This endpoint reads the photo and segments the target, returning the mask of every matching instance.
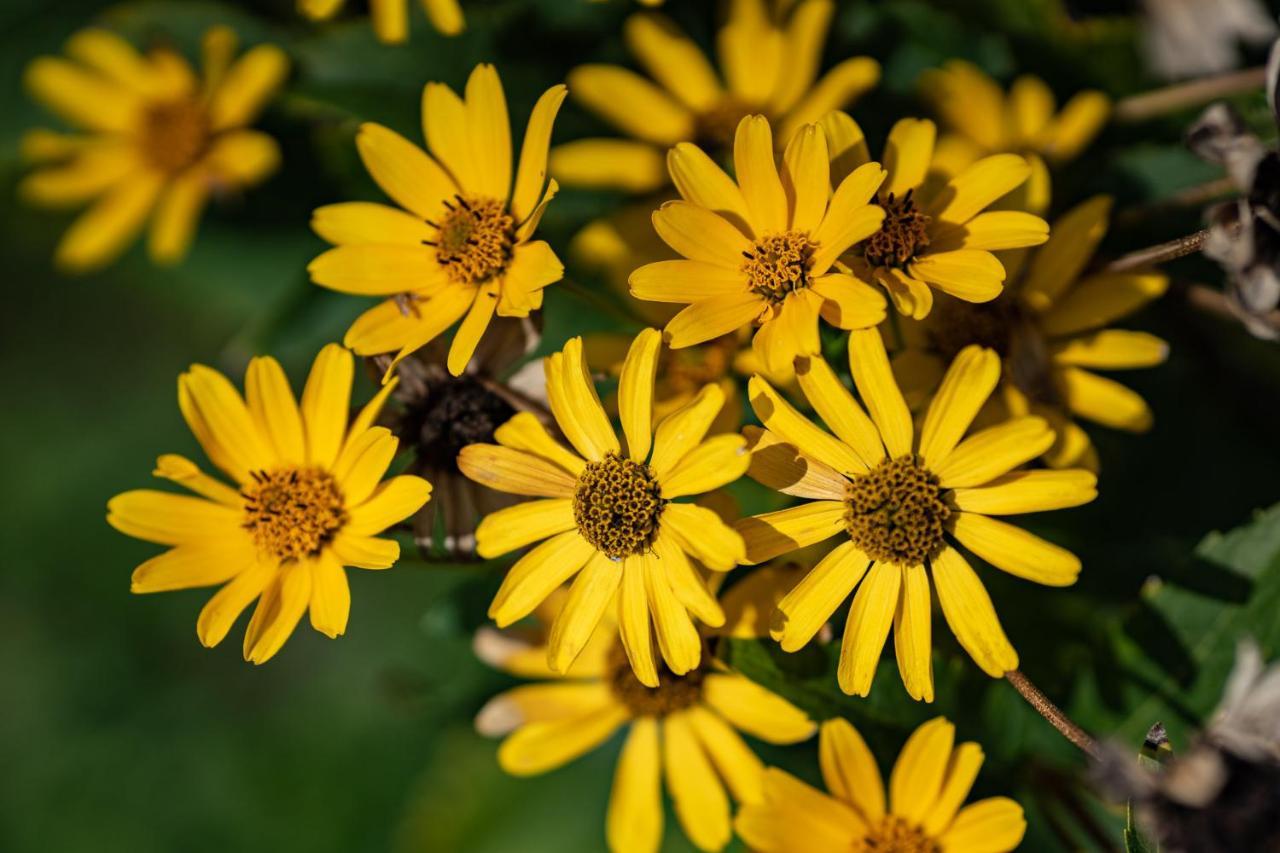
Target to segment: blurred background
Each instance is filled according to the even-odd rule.
[[[311,26],[287,2],[125,2],[8,0],[1,11],[0,262],[5,281],[0,321],[4,511],[0,519],[0,694],[0,849],[16,851],[581,851],[603,849],[603,818],[618,741],[542,778],[508,779],[470,722],[479,706],[511,680],[487,669],[469,650],[503,566],[426,564],[410,554],[390,573],[351,572],[354,604],[347,635],[335,642],[302,627],[276,659],[259,669],[242,661],[238,633],[213,651],[200,647],[193,626],[206,591],[131,597],[130,571],[158,549],[115,533],[103,521],[108,497],[149,483],[155,456],[169,451],[200,457],[176,407],[176,376],[193,361],[214,365],[238,379],[250,354],[272,352],[299,383],[316,349],[340,336],[365,302],[310,286],[304,265],[325,247],[307,226],[316,205],[379,196],[354,154],[358,122],[375,119],[419,140],[419,91],[428,79],[460,86],[476,61],[496,62],[519,130],[536,96],[582,61],[628,62],[618,32],[633,3],[542,0],[464,1],[469,31],[453,40],[435,34],[415,7],[407,45],[378,45],[359,2],[334,23]],[[1165,721],[1177,746],[1215,704],[1240,635],[1255,635],[1268,658],[1280,653],[1280,515],[1254,515],[1277,500],[1280,352],[1231,321],[1194,309],[1180,286],[1129,324],[1172,342],[1168,364],[1124,377],[1155,409],[1156,429],[1139,437],[1092,430],[1104,465],[1098,502],[1032,526],[1084,558],[1082,582],[1068,591],[1044,590],[984,572],[1025,671],[1089,730],[1136,749],[1150,724]],[[246,43],[276,41],[294,57],[292,81],[259,123],[283,145],[284,167],[264,185],[208,210],[189,258],[176,269],[154,269],[137,247],[107,271],[73,279],[54,272],[48,259],[70,217],[24,208],[15,197],[21,132],[54,124],[21,90],[22,67],[88,23],[105,24],[141,44],[168,39],[192,58],[207,25],[229,23]],[[877,150],[896,117],[926,114],[914,91],[918,72],[955,56],[971,59],[1004,83],[1023,71],[1043,76],[1061,99],[1089,86],[1119,97],[1163,85],[1141,54],[1142,10],[1138,5],[1021,0],[855,2],[840,2],[823,65],[863,53],[882,62],[883,82],[853,110]],[[1121,819],[1079,786],[1080,757],[1004,684],[984,677],[938,632],[936,705],[910,703],[889,657],[869,701],[841,696],[822,650],[783,658],[769,645],[734,643],[729,658],[816,715],[846,714],[874,740],[884,769],[916,722],[944,712],[989,754],[978,792],[1014,794],[1029,812],[1028,850],[1117,847]],[[1196,108],[1110,129],[1054,183],[1055,212],[1100,191],[1116,196],[1118,217],[1103,251],[1112,255],[1195,231],[1202,211],[1153,204],[1222,175],[1187,152],[1181,137]],[[590,329],[640,329],[624,300],[603,281],[571,266],[566,283],[548,289],[544,352]],[[620,205],[610,193],[564,192],[550,208],[540,232],[560,251],[580,226]],[[713,43],[716,3],[668,1],[666,10],[703,46]],[[570,100],[556,128],[556,142],[596,132],[601,125]],[[1196,257],[1169,267],[1177,283],[1221,284],[1218,268]],[[1232,99],[1267,140],[1276,133],[1260,91]],[[760,753],[812,778],[813,744]],[[772,506],[747,484],[736,493],[746,513]],[[1242,50],[1237,61],[1251,67],[1265,59],[1265,45]],[[670,818],[665,849],[691,850]]]

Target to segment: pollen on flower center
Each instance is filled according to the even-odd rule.
[[[912,197],[914,190],[909,190],[898,199],[892,192],[880,202],[886,213],[880,229],[867,240],[864,251],[865,258],[872,265],[878,267],[902,267],[929,244],[928,227],[932,218],[918,210]]]
[[[178,172],[194,163],[203,153],[209,141],[211,128],[206,110],[198,100],[185,98],[158,103],[147,107],[143,114],[140,142],[144,156],[158,169],[168,172]]]
[[[243,525],[259,548],[281,559],[294,559],[317,553],[345,523],[344,499],[336,480],[327,472],[318,468],[282,468],[277,470],[251,472],[253,482],[241,489],[245,504],[245,520]]]
[[[660,495],[660,485],[648,466],[611,453],[600,460],[589,463],[578,478],[573,504],[575,518],[580,534],[598,550],[614,560],[647,552],[651,546],[665,502]]]
[[[741,268],[752,291],[773,303],[780,303],[792,292],[808,287],[810,283],[809,277],[815,246],[806,234],[792,231],[765,236],[757,240],[750,251],[743,251],[745,261]]]
[[[937,476],[922,466],[914,456],[903,456],[895,459],[887,459],[866,474],[853,477],[846,490],[846,527],[850,538],[856,547],[873,560],[902,565],[921,565],[925,559],[935,557],[944,543],[944,524],[952,511],[944,500]]]
[[[936,841],[925,834],[921,829],[894,815],[886,815],[861,838],[856,841],[852,849],[857,853],[941,853],[941,847]]]
[[[606,669],[607,682],[615,697],[628,708],[635,717],[651,716],[660,717],[691,707],[701,699],[705,672],[704,666],[699,666],[683,676],[677,676],[670,671],[660,657],[657,662],[659,685],[653,688],[645,686],[636,677],[621,643],[616,643],[610,652]],[[704,648],[703,661],[709,659]]]
[[[465,197],[459,194],[451,201],[444,202],[447,211],[440,224],[428,220],[427,224],[437,229],[437,239],[423,242],[435,248],[438,262],[445,266],[452,281],[463,284],[481,284],[505,271],[512,257],[515,240],[515,223],[502,201],[490,198]]]

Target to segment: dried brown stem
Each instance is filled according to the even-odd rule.
[[[1122,123],[1137,123],[1154,117],[1201,104],[1224,97],[1260,88],[1265,84],[1265,68],[1257,67],[1186,82],[1125,98],[1117,102],[1113,114],[1115,121]]]
[[[1123,272],[1155,265],[1189,255],[1201,250],[1207,235],[1208,231],[1201,231],[1160,244],[1135,251],[1122,256],[1106,265],[1105,272]]]
[[[1077,725],[1068,717],[1050,700],[1019,670],[1012,670],[1005,673],[1005,678],[1031,706],[1066,738],[1089,756],[1095,758],[1099,757],[1099,748],[1094,738]]]

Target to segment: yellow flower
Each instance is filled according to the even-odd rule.
[[[575,664],[563,675],[547,669],[547,648],[486,630],[476,636],[476,651],[482,659],[513,674],[539,681],[514,688],[492,699],[477,715],[476,727],[483,735],[506,736],[498,751],[499,764],[512,775],[529,776],[551,771],[601,745],[625,726],[627,736],[615,772],[606,821],[607,846],[614,853],[658,853],[663,833],[662,779],[674,803],[676,815],[687,837],[701,850],[718,851],[731,841],[731,799],[743,804],[761,804],[766,770],[740,733],[774,744],[794,744],[812,737],[817,727],[803,712],[779,696],[710,659],[681,677],[663,667],[658,685],[650,688],[636,680],[609,617],[604,618]]]
[[[511,137],[505,97],[496,69],[482,63],[470,75],[463,100],[444,84],[428,83],[423,94],[424,133],[431,155],[388,128],[370,122],[362,125],[356,139],[358,151],[372,178],[402,209],[376,203],[352,202],[324,206],[315,211],[311,225],[320,236],[337,246],[314,259],[308,268],[314,283],[342,292],[390,297],[357,319],[345,336],[344,344],[360,355],[398,352],[387,370],[461,320],[446,361],[451,375],[461,375],[493,316],[522,317],[541,307],[544,287],[562,279],[563,266],[547,242],[529,241],[558,186],[546,178],[546,155],[553,123],[567,90],[560,84],[543,93],[530,115],[513,187]]]
[[[999,153],[1014,153],[1024,155],[1033,169],[1029,190],[1032,212],[1041,213],[1048,207],[1050,185],[1044,159],[1055,165],[1074,159],[1097,136],[1110,116],[1110,99],[1100,91],[1088,90],[1077,93],[1057,112],[1053,93],[1041,79],[1027,74],[1016,79],[1006,95],[995,81],[971,63],[955,59],[922,74],[919,84],[924,98],[931,103],[948,131],[939,139],[932,166],[943,174],[954,175],[982,157]]]
[[[1135,391],[1091,371],[1152,367],[1166,360],[1168,344],[1148,333],[1102,327],[1135,312],[1166,291],[1169,279],[1158,271],[1085,272],[1107,228],[1111,199],[1100,195],[1081,204],[1059,217],[1048,243],[1031,253],[1020,274],[998,299],[980,306],[948,299],[923,323],[906,322],[900,327],[905,347],[892,364],[910,404],[920,402],[936,385],[947,363],[966,345],[975,343],[992,348],[1002,356],[1001,393],[992,399],[988,419],[1035,414],[1045,418],[1059,436],[1044,458],[1051,467],[1082,466],[1097,470],[1097,458],[1087,433],[1071,419],[1076,417],[1125,431],[1142,432],[1152,427],[1151,409]]]
[[[55,261],[64,270],[82,272],[107,265],[126,249],[151,217],[148,251],[155,264],[173,264],[185,256],[201,211],[212,193],[239,190],[258,183],[279,166],[280,154],[273,138],[247,128],[280,86],[289,69],[285,53],[273,45],[258,45],[233,62],[237,39],[230,29],[215,26],[204,34],[202,79],[184,58],[166,47],[155,48],[144,56],[118,36],[101,28],[78,31],[65,45],[67,58],[39,57],[26,68],[25,83],[34,98],[84,133],[65,134],[47,130],[31,130],[21,144],[24,159],[42,166],[22,181],[19,193],[33,205],[72,209],[93,202],[65,233],[56,250]]]
[[[1031,170],[1023,158],[1008,153],[982,158],[939,186],[927,182],[936,133],[935,125],[929,120],[903,119],[892,126],[882,159],[888,175],[879,187],[878,202],[886,213],[880,230],[856,247],[846,261],[857,279],[885,287],[899,312],[917,319],[927,316],[934,302],[932,287],[969,302],[988,302],[1001,292],[1006,272],[995,251],[1041,244],[1047,239],[1048,225],[1037,216],[1021,211],[985,210],[1027,180]],[[861,169],[870,158],[862,131],[848,114],[830,113],[821,121],[830,142],[835,178],[852,169]]]
[[[657,234],[683,258],[646,264],[630,276],[631,295],[643,300],[689,304],[665,326],[665,338],[674,349],[701,343],[754,323],[760,327],[753,341],[754,351],[770,372],[788,371],[796,356],[819,353],[818,315],[841,329],[873,327],[885,317],[885,300],[877,289],[831,267],[842,253],[880,228],[885,212],[869,202],[886,174],[877,163],[867,163],[843,176],[832,196],[827,135],[818,125],[805,125],[786,148],[781,170],[776,166],[770,124],[763,116],[748,116],[739,124],[734,147],[736,183],[698,147],[685,142],[675,146],[669,159],[673,178],[684,199],[665,203],[652,216]]]
[[[375,34],[380,41],[390,44],[402,43],[407,40],[409,30],[408,11],[409,0],[369,0],[370,13]],[[447,36],[456,36],[465,30],[465,20],[458,0],[421,0],[421,4],[432,26],[441,34]],[[317,21],[329,20],[338,14],[345,4],[345,0],[297,0],[299,11],[310,20]]]
[[[980,746],[972,741],[954,745],[954,726],[940,716],[921,725],[906,742],[894,766],[886,789],[872,753],[855,728],[843,719],[833,719],[821,724],[819,757],[826,794],[775,767],[766,770],[763,802],[747,804],[739,813],[734,827],[752,850],[762,853],[790,853],[801,849],[809,853],[938,853],[1003,853],[1016,849],[1027,828],[1022,808],[1008,797],[993,797],[963,806],[985,757]]]
[[[397,441],[386,428],[371,426],[393,385],[388,385],[348,424],[354,361],[348,351],[331,343],[318,354],[298,405],[280,365],[269,356],[251,359],[245,377],[246,402],[222,373],[198,364],[178,379],[179,405],[185,420],[210,460],[235,482],[234,488],[201,471],[194,462],[173,453],[159,457],[154,474],[188,488],[199,498],[152,490],[128,491],[109,500],[107,521],[121,533],[172,548],[140,565],[132,575],[132,592],[143,593],[223,585],[202,609],[196,626],[200,642],[208,648],[220,643],[246,606],[259,599],[244,638],[244,658],[259,665],[277,653],[308,609],[313,628],[332,638],[345,632],[351,600],[344,568],[389,569],[399,557],[399,544],[376,535],[413,513],[429,498],[430,484],[416,476],[398,476],[380,483],[397,449]]]
[[[952,540],[1011,575],[1051,586],[1068,586],[1076,581],[1081,563],[1072,553],[992,517],[1082,505],[1096,497],[1094,474],[1080,469],[1013,471],[1051,446],[1055,436],[1042,417],[1021,417],[961,439],[1000,379],[1000,361],[993,351],[970,345],[960,352],[943,379],[918,432],[894,378],[878,331],[865,329],[850,334],[849,365],[865,411],[819,356],[797,361],[797,377],[805,395],[834,436],[803,417],[760,377],[750,383],[751,403],[766,429],[747,428],[753,456],[748,475],[771,488],[806,500],[805,504],[739,521],[749,563],[761,562],[840,535],[844,539],[779,603],[771,632],[787,652],[803,648],[857,586],[844,633],[837,680],[846,693],[867,696],[890,626],[903,682],[912,698],[932,701],[930,577],[946,620],[961,645],[987,674],[997,678],[1018,666],[1018,656],[1004,634],[984,586]]]
[[[726,150],[742,117],[760,112],[779,126],[778,144],[788,143],[795,132],[829,111],[846,106],[878,82],[880,65],[866,56],[846,59],[816,81],[827,32],[836,4],[830,0],[767,3],[763,0],[732,0],[726,24],[717,33],[717,47],[724,83],[700,48],[662,14],[638,13],[627,20],[623,34],[629,49],[652,79],[618,66],[600,64],[577,67],[567,78],[577,100],[630,138],[590,138],[558,146],[552,153],[552,173],[566,184],[615,188],[642,193],[663,187],[669,179],[663,165],[667,149],[681,142],[697,143],[709,151]]]
[[[500,491],[542,498],[488,514],[477,529],[477,554],[489,559],[545,539],[513,565],[488,612],[501,628],[526,616],[557,587],[577,574],[569,600],[554,626],[548,648],[550,668],[565,672],[616,595],[620,637],[637,676],[644,685],[658,686],[653,641],[672,672],[683,676],[698,667],[703,647],[689,613],[712,625],[719,611],[689,557],[720,573],[734,567],[744,555],[742,539],[711,510],[673,499],[713,491],[741,477],[749,461],[743,438],[733,433],[702,440],[725,399],[718,386],[707,384],[693,401],[664,418],[654,430],[651,414],[660,335],[650,328],[637,335],[618,381],[620,419],[627,446],[625,455],[589,378],[579,337],[545,360],[548,401],[558,425],[578,454],[557,443],[531,414],[518,414],[496,431],[497,444],[472,444],[459,453],[458,464],[464,475]]]

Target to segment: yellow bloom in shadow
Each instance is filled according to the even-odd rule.
[[[720,74],[695,43],[665,16],[653,13],[634,14],[624,25],[625,43],[649,77],[619,66],[599,64],[576,67],[567,78],[575,98],[628,138],[588,138],[557,146],[552,153],[552,173],[566,185],[616,188],[635,193],[657,190],[669,181],[663,161],[666,150],[680,142],[695,143],[716,155],[729,148],[741,118],[761,113],[778,127],[778,145],[785,145],[800,128],[832,110],[845,107],[879,82],[880,65],[866,56],[843,60],[818,80],[818,70],[835,3],[830,0],[767,3],[763,0],[732,0],[726,22],[716,35]]]
[[[843,718],[824,721],[819,734],[819,757],[825,793],[774,767],[766,771],[761,801],[744,805],[734,827],[750,848],[761,853],[787,853],[799,849],[821,853],[889,851],[898,853],[1004,853],[1016,849],[1027,828],[1022,808],[1008,797],[992,797],[964,806],[985,757],[977,742],[954,743],[954,725],[940,716],[921,725],[907,740],[894,766],[886,789],[875,759],[859,732]]]
[[[1078,506],[1096,498],[1095,475],[1080,469],[1016,471],[1017,467],[1047,451],[1055,436],[1044,419],[1027,415],[964,437],[975,417],[997,385],[1001,371],[999,357],[991,350],[969,345],[956,355],[918,429],[894,378],[878,331],[860,330],[849,335],[850,367],[862,406],[819,356],[796,362],[799,385],[830,433],[804,417],[759,376],[750,383],[750,402],[765,427],[745,430],[753,452],[748,476],[780,492],[805,499],[802,505],[741,520],[735,525],[745,540],[748,563],[759,563],[838,536],[842,539],[778,605],[771,632],[788,653],[804,647],[856,588],[843,637],[837,680],[844,693],[866,696],[891,627],[899,669],[908,693],[915,699],[933,700],[930,579],[948,624],[961,645],[987,674],[997,678],[1018,666],[1018,658],[1001,627],[988,592],[954,542],[1011,575],[1051,586],[1073,585],[1082,566],[1074,554],[994,517]]]
[[[416,476],[397,476],[381,482],[399,444],[386,428],[372,426],[393,384],[387,385],[348,425],[354,362],[350,352],[331,343],[317,355],[299,405],[278,362],[269,357],[253,358],[247,368],[243,398],[223,374],[203,365],[194,365],[178,379],[179,405],[186,422],[211,461],[234,481],[234,487],[204,473],[194,462],[173,453],[159,457],[154,474],[191,490],[198,498],[153,490],[128,491],[109,500],[107,522],[124,534],[171,548],[136,568],[131,591],[143,593],[222,585],[199,614],[196,634],[207,648],[222,641],[246,606],[258,601],[244,638],[244,659],[260,665],[276,654],[308,610],[313,628],[332,638],[346,632],[351,597],[344,568],[389,569],[399,557],[399,543],[377,535],[417,511],[429,499],[430,483]]]
[[[380,41],[390,44],[398,44],[407,41],[409,29],[409,0],[369,0],[369,11],[375,34]],[[446,36],[456,36],[465,30],[465,20],[459,0],[420,0],[429,21],[438,32]],[[312,21],[330,20],[340,12],[345,4],[345,0],[298,0],[298,11]]]
[[[601,745],[622,728],[627,734],[615,771],[606,820],[607,847],[614,853],[657,853],[663,834],[662,787],[671,795],[680,827],[697,848],[710,851],[723,849],[731,839],[731,803],[763,804],[765,768],[742,734],[773,744],[794,744],[811,738],[817,726],[791,703],[706,655],[698,667],[679,676],[662,666],[657,685],[647,686],[637,680],[618,641],[612,617],[604,617],[575,663],[563,674],[548,669],[545,638],[524,639],[486,629],[476,634],[476,653],[488,663],[523,678],[537,679],[492,698],[476,716],[476,729],[486,736],[506,736],[497,753],[501,767],[515,776],[532,776],[553,770]],[[564,597],[560,597],[546,612],[552,619]],[[714,598],[706,598],[707,606],[720,610]]]
[[[819,317],[842,329],[873,327],[885,317],[885,299],[877,288],[833,267],[841,253],[880,230],[885,212],[870,201],[886,175],[877,163],[868,163],[841,176],[833,195],[828,136],[819,125],[807,125],[794,135],[777,167],[770,124],[763,116],[748,116],[739,123],[734,146],[735,182],[697,146],[683,142],[671,150],[668,161],[681,200],[664,203],[653,215],[654,229],[682,259],[649,263],[631,273],[631,295],[643,300],[688,305],[665,326],[664,336],[674,349],[706,342],[749,325],[759,326],[752,343],[757,356],[770,372],[787,373],[796,357],[820,352]]]
[[[894,371],[911,406],[920,405],[934,389],[951,359],[965,346],[976,343],[994,349],[1002,359],[1001,389],[981,415],[984,423],[1032,414],[1046,418],[1059,437],[1043,458],[1052,467],[1082,466],[1096,471],[1099,462],[1087,433],[1071,419],[1078,418],[1129,432],[1144,432],[1154,424],[1150,408],[1137,393],[1092,371],[1153,367],[1166,360],[1167,342],[1149,333],[1107,328],[1109,324],[1141,309],[1166,291],[1169,278],[1156,270],[1087,272],[1087,268],[1108,227],[1111,199],[1100,195],[1077,206],[1056,220],[1049,242],[1028,254],[1018,276],[998,299],[979,305],[953,300],[942,301],[926,321],[901,324],[904,347],[893,360]]]
[[[491,559],[540,541],[511,567],[488,612],[501,628],[529,615],[554,589],[575,576],[568,601],[554,624],[548,645],[549,667],[564,673],[578,656],[607,609],[614,605],[622,645],[639,682],[656,688],[660,674],[655,644],[667,669],[680,676],[697,668],[702,657],[702,644],[690,614],[713,625],[724,620],[690,558],[720,573],[733,569],[744,555],[741,537],[711,510],[675,499],[711,492],[741,477],[749,461],[743,437],[730,433],[703,439],[725,400],[717,384],[706,384],[695,398],[653,426],[654,384],[661,339],[656,329],[638,334],[623,366],[618,390],[620,419],[627,446],[623,449],[589,377],[579,337],[545,360],[548,401],[554,418],[576,453],[559,444],[531,414],[518,414],[495,432],[497,444],[471,444],[458,455],[458,466],[466,476],[500,491],[540,498],[489,514],[476,529],[478,555]]]
[[[935,125],[929,120],[902,119],[892,127],[882,157],[886,177],[878,187],[877,203],[886,211],[881,227],[842,259],[857,280],[882,285],[901,314],[918,319],[928,315],[933,306],[935,289],[968,302],[988,302],[1001,292],[1007,271],[995,251],[1041,244],[1048,238],[1048,225],[1039,217],[1027,212],[988,209],[1020,187],[1032,172],[1025,159],[1009,153],[982,158],[941,183],[930,177],[936,133]],[[831,147],[833,180],[864,167],[870,158],[862,129],[845,113],[829,113],[822,121]]]
[[[226,27],[214,27],[203,36],[203,76],[171,49],[158,47],[143,55],[121,37],[100,28],[78,31],[66,44],[67,58],[41,57],[27,65],[24,80],[32,96],[82,132],[69,134],[37,129],[26,134],[21,148],[25,160],[40,166],[19,185],[20,195],[34,205],[71,209],[91,203],[64,234],[55,252],[55,262],[65,271],[82,272],[106,266],[125,250],[150,219],[148,251],[155,264],[180,262],[188,250],[199,216],[211,194],[237,191],[260,182],[279,166],[279,146],[267,135],[247,128],[279,88],[288,71],[288,57],[274,45],[258,45],[235,60],[236,36]]]
[[[347,332],[343,343],[361,356],[395,352],[387,372],[388,378],[396,364],[461,321],[449,350],[447,366],[451,375],[461,376],[494,315],[521,318],[542,306],[543,288],[562,279],[563,266],[547,242],[530,240],[558,186],[546,178],[547,151],[553,123],[567,90],[560,84],[542,94],[531,113],[513,182],[512,143],[505,96],[496,69],[482,63],[470,75],[463,99],[442,83],[430,83],[424,88],[422,114],[429,154],[391,129],[372,123],[362,124],[356,139],[358,151],[373,180],[401,207],[362,202],[333,204],[316,210],[311,224],[316,233],[336,246],[313,260],[307,268],[314,283],[340,292],[390,297],[358,318]]]

